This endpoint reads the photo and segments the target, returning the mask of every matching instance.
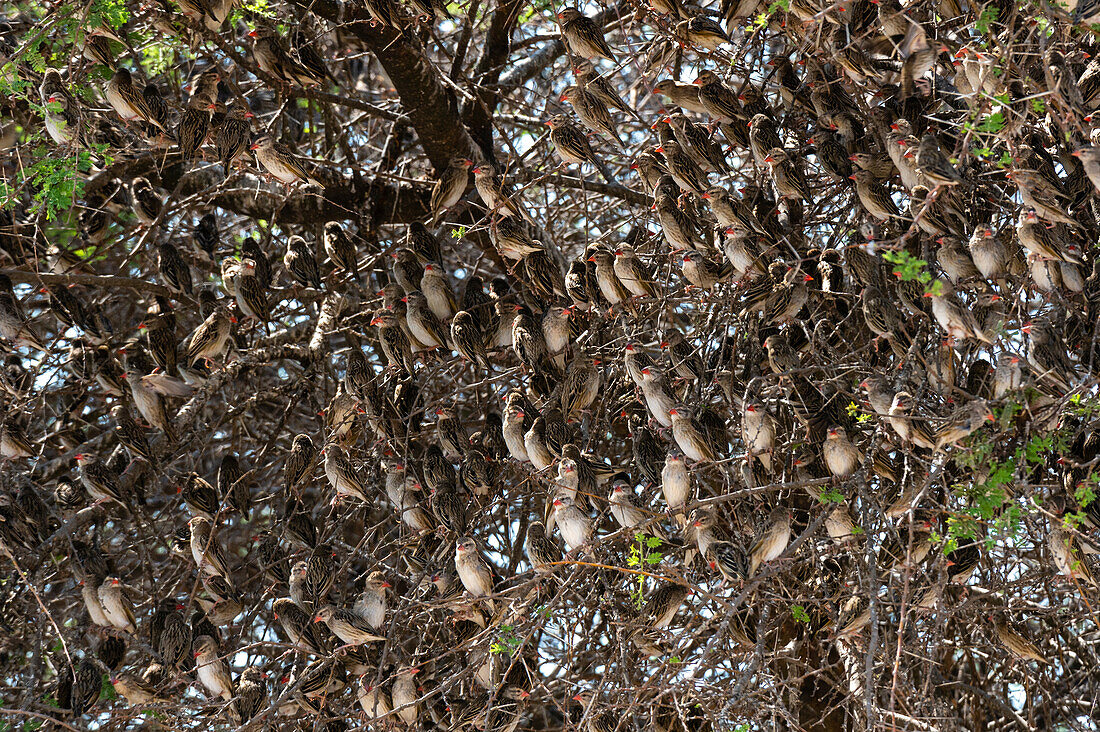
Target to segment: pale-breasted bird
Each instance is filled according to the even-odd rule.
[[[770,513],[753,543],[749,548],[750,562],[750,576],[755,574],[761,564],[778,558],[786,549],[790,539],[791,527],[791,509],[784,507],[776,507]]]
[[[103,580],[98,589],[98,595],[105,617],[114,627],[134,635],[137,631],[136,622],[132,604],[125,594],[120,580],[116,577],[108,576]]]
[[[250,150],[254,151],[257,160],[264,170],[272,176],[288,186],[301,182],[305,182],[322,187],[325,185],[310,173],[302,159],[291,151],[288,147],[278,142],[270,135],[264,135],[250,145]]]
[[[455,563],[456,571],[463,585],[472,597],[477,598],[492,594],[494,585],[493,572],[480,553],[474,540],[469,537],[462,537],[456,542]],[[493,603],[490,599],[487,603],[490,611],[493,611]]]
[[[108,103],[124,121],[141,120],[160,128],[162,132],[168,133],[150,105],[148,99],[135,87],[130,71],[124,68],[118,68],[108,83],[105,92]]]
[[[822,453],[826,466],[834,477],[842,479],[850,476],[859,466],[862,461],[862,455],[858,449],[850,440],[843,426],[834,425],[828,428],[825,441],[822,447]]]
[[[223,658],[219,656],[220,650],[216,640],[208,635],[203,635],[194,639],[193,644],[196,669],[196,674],[200,682],[211,695],[221,698],[225,701],[230,701],[234,695],[234,686],[227,666]]]
[[[469,184],[469,171],[474,162],[464,157],[455,157],[450,161],[433,188],[430,201],[430,208],[432,212],[432,226],[436,224],[445,212],[459,202]]]

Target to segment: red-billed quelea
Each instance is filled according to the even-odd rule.
[[[592,537],[593,529],[592,522],[588,515],[578,508],[574,500],[566,493],[559,493],[554,496],[552,503],[552,518],[560,533],[567,547],[571,552],[583,547],[589,543]]]
[[[778,507],[773,509],[764,523],[755,540],[749,549],[750,561],[750,576],[755,574],[761,564],[772,561],[781,556],[786,549],[790,539],[791,529],[791,512],[789,508],[783,507]]]
[[[137,633],[136,622],[132,603],[126,596],[120,580],[116,577],[110,576],[104,579],[98,590],[98,597],[106,618],[114,628],[133,634]]]
[[[616,56],[604,38],[601,30],[593,20],[585,16],[578,9],[567,7],[558,12],[557,16],[561,27],[562,40],[572,55],[586,59],[604,58],[617,64]]]
[[[392,586],[386,579],[382,571],[376,570],[369,574],[364,583],[364,589],[354,603],[353,609],[372,629],[377,630],[384,626],[387,607],[386,590]]]
[[[862,460],[862,455],[858,449],[850,440],[844,427],[834,425],[828,428],[825,441],[822,447],[822,454],[826,465],[831,474],[836,478],[843,479],[848,477],[857,470]]]
[[[384,641],[385,637],[374,634],[370,625],[361,617],[351,610],[336,607],[330,604],[326,604],[319,608],[313,622],[325,622],[336,636],[348,646],[360,645],[365,643]]]
[[[485,597],[492,594],[494,585],[493,572],[482,556],[474,540],[469,537],[462,537],[456,542],[455,565],[459,578],[469,594],[475,598]],[[489,612],[494,612],[494,602],[490,599],[486,601]]]
[[[664,427],[673,427],[673,420],[669,413],[677,404],[669,389],[665,377],[654,367],[647,366],[641,369],[641,388],[646,405],[652,417]]]
[[[215,697],[219,697],[225,701],[230,701],[234,695],[234,687],[227,664],[221,656],[217,640],[207,635],[202,635],[194,639],[193,644],[196,672],[199,681],[209,694]]]

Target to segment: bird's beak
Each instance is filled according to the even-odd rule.
[[[258,37],[258,32],[255,30],[253,30],[248,33],[248,37],[254,38]]]
[[[259,146],[258,143],[252,143],[249,148],[250,150],[254,150],[258,149]]]

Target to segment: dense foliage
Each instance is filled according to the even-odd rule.
[[[0,18],[0,387],[0,547],[7,570],[0,582],[0,724],[6,729],[586,729],[590,732],[909,729],[1095,730],[1100,692],[1096,579],[1100,264],[1100,148],[1093,146],[1100,82],[1095,3],[857,0],[596,2],[577,8],[516,0],[309,0],[64,0],[52,4],[7,2]]]

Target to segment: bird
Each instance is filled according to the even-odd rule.
[[[540,521],[533,521],[528,525],[524,545],[526,557],[536,573],[543,574],[555,571],[555,563],[561,562],[561,550],[554,541],[547,536],[545,525]]]
[[[199,681],[209,694],[228,702],[234,697],[234,685],[227,666],[224,660],[220,655],[220,649],[216,640],[208,635],[204,635],[195,638],[193,643],[196,672]]]
[[[464,587],[471,597],[476,598],[484,597],[492,594],[494,585],[493,571],[482,556],[476,544],[472,538],[463,536],[457,541],[454,561],[457,574]],[[491,598],[487,602],[487,606],[492,612],[495,607]]]
[[[631,487],[625,478],[621,476],[612,480],[612,485],[609,497],[609,505],[612,516],[621,528],[628,529],[640,528],[648,523],[655,515],[646,509],[640,498],[634,493]],[[658,524],[651,524],[645,527],[644,533],[664,538],[664,533]]]
[[[125,594],[121,582],[118,577],[109,576],[104,579],[98,589],[98,596],[105,617],[113,627],[131,634],[136,634],[137,630],[133,606]]]
[[[358,645],[370,642],[384,641],[385,637],[374,634],[373,629],[361,616],[351,610],[336,607],[330,603],[318,608],[314,622],[325,622],[335,636],[349,646]]]
[[[228,578],[229,574],[227,561],[223,549],[214,536],[212,522],[203,516],[193,516],[188,523],[190,530],[190,548],[193,559],[201,571],[211,575],[216,575]]]
[[[1017,630],[1008,620],[1006,616],[1000,613],[990,615],[990,621],[994,635],[999,643],[1017,657],[1026,661],[1035,661],[1041,664],[1047,664],[1048,662],[1036,645]]]
[[[364,582],[364,589],[354,603],[353,611],[363,619],[371,629],[376,631],[384,626],[387,606],[386,590],[392,587],[381,570],[376,570],[370,573]]]
[[[588,545],[592,538],[593,528],[591,520],[576,504],[575,500],[567,494],[559,493],[553,497],[551,516],[562,537],[568,550],[572,552]]]
[[[284,468],[284,489],[288,492],[295,490],[312,471],[316,454],[314,443],[308,434],[298,434],[293,438],[291,448],[287,456]]]
[[[677,444],[686,456],[697,462],[711,462],[719,458],[717,446],[713,444],[691,408],[683,404],[678,404],[668,411],[671,420],[673,436]]]
[[[214,143],[218,159],[221,163],[224,175],[229,176],[232,163],[249,149],[251,137],[251,124],[249,120],[254,119],[254,114],[242,103],[234,103],[228,107],[225,120],[214,130]],[[207,108],[212,112],[217,106],[212,102]]]
[[[575,8],[567,7],[556,13],[561,29],[561,38],[567,48],[572,55],[586,59],[603,58],[617,64],[617,58],[605,39],[602,31],[592,19],[585,16]]]
[[[467,157],[457,156],[451,159],[439,178],[434,184],[429,204],[432,214],[431,223],[433,227],[447,211],[459,203],[469,184],[469,172],[475,163]]]
[[[105,89],[106,100],[124,122],[139,120],[150,124],[158,128],[164,133],[168,133],[146,96],[135,86],[130,71],[123,67],[119,67],[112,76]]]
[[[584,133],[573,124],[565,114],[559,114],[551,117],[545,122],[550,128],[550,139],[553,143],[557,154],[564,164],[579,164],[590,163],[595,167],[609,184],[616,184],[614,176],[603,162],[592,149]]]
[[[862,455],[857,447],[851,442],[844,427],[839,425],[834,425],[827,428],[826,439],[822,447],[822,456],[829,471],[835,478],[842,479],[850,477],[859,467],[862,462]]]
[[[203,359],[210,360],[223,357],[229,348],[233,325],[237,319],[228,313],[224,306],[218,303],[213,311],[188,337],[185,360],[188,365],[192,365]]]
[[[288,186],[303,182],[321,187],[325,186],[308,169],[302,159],[291,151],[288,147],[278,142],[270,135],[263,135],[251,144],[249,149],[253,151],[260,166],[273,177]]]
[[[285,269],[299,286],[314,289],[319,291],[323,289],[320,271],[316,258],[303,237],[293,234],[287,241],[287,246],[283,261]]]
[[[612,140],[620,149],[624,149],[625,145],[606,106],[594,95],[585,88],[575,85],[569,85],[562,91],[559,101],[570,103],[581,122],[592,131],[602,134]]]
[[[772,561],[780,557],[786,549],[790,539],[791,527],[791,511],[787,508],[780,506],[772,509],[758,534],[748,551],[750,558],[750,576],[755,575],[761,564]]]
[[[759,401],[748,401],[743,408],[741,431],[743,440],[748,450],[748,454],[758,460],[767,472],[772,472],[772,453],[774,449],[776,434],[776,426],[773,418]]]
[[[322,448],[322,452],[325,456],[325,472],[328,480],[335,493],[334,501],[344,497],[350,497],[365,503],[370,500],[367,494],[367,489],[354,466],[340,445],[334,442],[330,442]]]
[[[348,236],[338,221],[330,221],[325,224],[323,238],[324,249],[330,260],[335,266],[351,277],[356,283],[360,282],[358,263],[358,256],[354,244]]]
[[[304,86],[314,86],[324,81],[324,74],[317,73],[324,70],[312,69],[302,63],[289,52],[284,39],[278,36],[271,27],[261,27],[249,32],[248,36],[253,39],[252,55],[257,66],[263,71],[283,83]]]

